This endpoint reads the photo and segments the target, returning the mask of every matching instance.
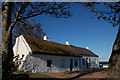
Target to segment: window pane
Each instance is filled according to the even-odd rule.
[[[65,59],[61,59],[61,68],[64,68],[65,66]]]
[[[85,61],[83,57],[83,65],[85,65]]]
[[[51,67],[52,61],[53,60],[47,60],[47,67]]]
[[[75,66],[78,66],[78,61],[79,60],[75,59]]]

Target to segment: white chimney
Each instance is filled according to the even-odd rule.
[[[44,40],[45,40],[49,41],[49,37],[48,36],[44,36],[43,39]]]
[[[88,47],[86,47],[86,49],[91,49]]]
[[[70,45],[70,42],[68,41],[66,41],[66,45]]]

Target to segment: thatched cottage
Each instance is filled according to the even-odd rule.
[[[21,71],[28,72],[36,72],[40,73],[55,72],[59,72],[72,71],[79,70],[85,68],[93,67],[95,68],[99,67],[98,58],[98,56],[88,49],[84,48],[82,48],[70,45],[69,42],[66,42],[66,44],[62,44],[50,41],[45,36],[43,40],[42,39],[34,38],[29,36],[23,35],[22,35],[16,38],[16,42],[13,49],[14,53],[14,56],[19,56],[19,59],[21,59],[21,64],[20,64],[18,69]]]

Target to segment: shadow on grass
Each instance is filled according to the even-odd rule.
[[[12,78],[12,80],[109,80],[104,78],[97,79],[93,78],[95,79],[91,78],[87,79],[89,78],[83,78],[83,79],[79,77],[86,75],[87,74],[82,74],[81,76],[81,74],[74,77],[68,78],[46,78],[48,77],[41,78],[37,77],[39,78],[35,77],[30,77],[29,75],[25,74],[15,74],[11,76]],[[112,78],[111,80],[113,80]],[[88,72],[88,74],[89,74],[89,73]]]
[[[105,78],[73,78],[75,79],[71,78],[69,79],[57,78],[31,78],[28,80],[118,80],[120,79],[112,78],[111,79]],[[22,80],[23,80],[23,79],[22,78]],[[25,80],[25,79],[24,78],[24,80]]]
[[[79,78],[81,77],[88,74],[95,72],[94,71],[92,72],[87,72],[80,74],[79,74],[76,76],[68,78],[53,78],[46,76],[47,77],[44,76],[43,78],[39,77],[31,77],[27,74],[14,74],[10,77],[12,77],[12,80],[117,80],[119,79],[115,79],[111,78],[113,79],[103,78]],[[96,72],[100,72],[98,71],[96,71]],[[70,72],[70,74],[71,74],[71,73]]]

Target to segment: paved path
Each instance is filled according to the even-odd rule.
[[[79,80],[80,78],[80,80],[84,79],[82,80],[90,78],[89,79],[91,78],[92,79],[96,78],[97,80],[101,79],[99,80],[103,79],[101,80],[107,80],[105,79],[107,76],[107,71],[102,71],[98,72],[95,72],[81,75],[80,73],[70,73],[70,74],[62,72],[58,73],[41,73],[44,75],[48,75],[46,76],[41,77],[43,76],[37,76],[31,77],[32,79],[30,80],[34,79],[47,80]]]
[[[66,78],[70,79],[83,78],[106,78],[107,76],[107,72],[105,71],[99,71],[101,72],[96,72],[90,73],[83,75],[82,75],[79,73],[74,73],[70,74],[64,73],[60,72],[62,73],[44,73],[47,75],[54,78]]]
[[[107,76],[107,72],[106,71],[102,71],[100,72],[96,72],[85,75],[80,77],[81,78],[106,78]]]

